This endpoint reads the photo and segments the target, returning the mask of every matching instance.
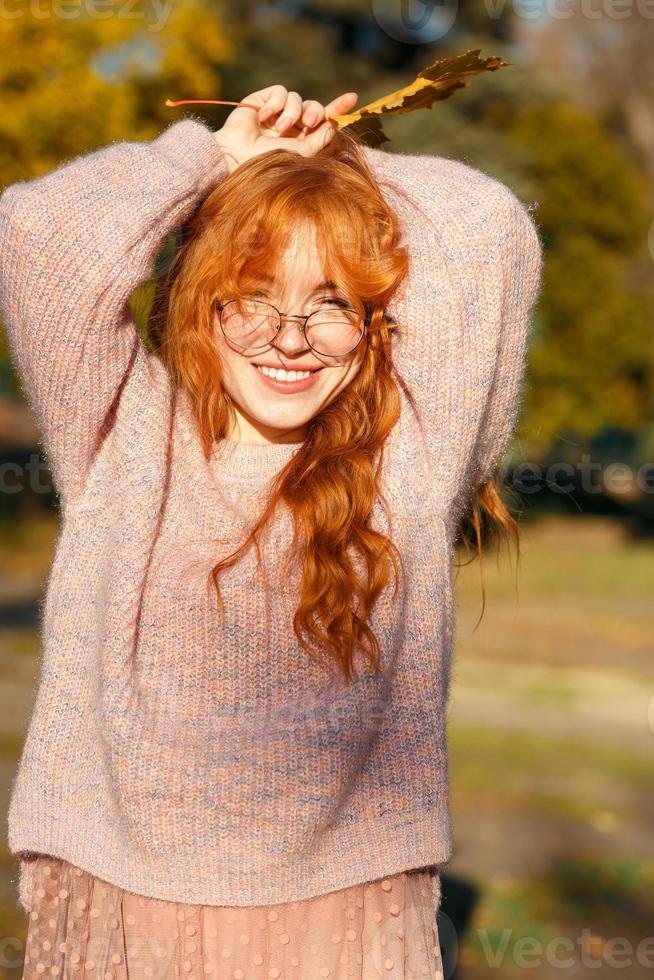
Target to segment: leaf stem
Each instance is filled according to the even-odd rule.
[[[212,104],[219,105],[242,106],[251,107],[257,109],[260,107],[250,103],[230,101],[226,100],[207,100],[191,99],[172,101],[174,100],[166,99],[165,104],[168,107],[174,107],[186,104]]]

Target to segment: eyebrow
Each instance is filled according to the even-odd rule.
[[[331,290],[338,290],[336,283],[328,279],[317,285],[309,295],[313,295],[318,292],[326,289]],[[258,280],[272,283],[275,281],[273,277],[265,273],[257,275]]]

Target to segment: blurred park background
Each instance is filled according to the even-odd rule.
[[[462,550],[457,581],[458,626],[449,729],[456,854],[443,875],[444,900],[439,919],[447,976],[471,980],[489,975],[606,978],[619,969],[636,980],[654,969],[654,766],[654,629],[654,8],[642,0],[572,0],[556,3],[461,0],[234,0],[3,0],[0,10],[0,187],[45,173],[64,160],[116,140],[152,139],[187,109],[164,107],[166,98],[238,99],[274,81],[324,103],[347,89],[359,92],[358,107],[407,83],[428,63],[475,47],[512,65],[481,76],[430,109],[384,119],[388,152],[423,152],[455,157],[502,179],[531,208],[545,247],[544,286],[535,319],[521,423],[503,464],[509,503],[520,524],[521,554],[490,551],[481,567]],[[60,519],[39,440],[0,328],[0,805],[5,813],[40,670],[40,610]],[[26,922],[16,895],[17,861],[8,851],[5,832],[0,847],[1,977],[20,977]],[[227,107],[189,106],[217,130],[231,110]]]

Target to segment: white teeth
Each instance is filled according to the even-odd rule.
[[[267,376],[284,381],[295,381],[309,377],[314,372],[308,371],[301,372],[292,370],[288,371],[282,369],[270,368],[263,366],[256,365],[257,369],[259,370]]]

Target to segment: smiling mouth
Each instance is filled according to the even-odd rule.
[[[271,389],[279,392],[298,393],[307,390],[317,383],[316,377],[323,369],[322,367],[317,369],[300,372],[300,377],[279,377],[269,373],[268,369],[262,370],[265,366],[256,365],[252,362],[253,369],[256,370],[262,383]]]
[[[252,366],[261,374],[271,380],[290,383],[308,380],[324,369],[323,367],[312,369],[285,368],[277,367],[272,368],[267,365],[260,365],[252,362]],[[279,376],[271,372],[284,372],[284,376]],[[289,378],[288,374],[295,375]]]

